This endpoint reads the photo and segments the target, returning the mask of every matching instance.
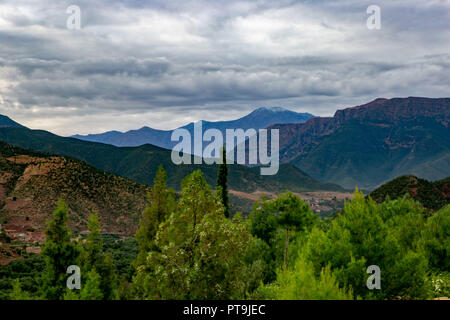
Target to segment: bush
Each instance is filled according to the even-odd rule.
[[[418,226],[412,222],[421,212],[413,200],[403,199],[393,201],[389,200],[382,205],[378,205],[370,199],[365,200],[361,193],[356,192],[355,196],[352,201],[346,204],[344,210],[332,223],[330,229],[326,231],[314,230],[311,234],[305,249],[305,256],[311,261],[317,277],[328,265],[342,287],[351,288],[355,294],[367,299],[375,298],[382,299],[395,299],[400,298],[419,299],[427,297],[427,260],[425,254],[420,250],[416,250],[416,244],[420,238],[420,234],[410,234],[408,226]],[[381,290],[369,290],[366,286],[366,268],[370,265],[378,265],[381,270]]]
[[[253,297],[260,299],[283,300],[349,300],[353,298],[352,293],[340,288],[335,276],[331,272],[329,267],[322,269],[318,277],[314,274],[314,270],[310,262],[299,256],[296,262],[294,269],[285,271],[279,270],[276,283],[259,288]]]

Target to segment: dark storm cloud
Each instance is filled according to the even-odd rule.
[[[282,106],[319,115],[332,115],[336,109],[361,104],[378,97],[409,96],[448,96],[450,81],[448,70],[450,65],[450,1],[420,0],[378,1],[382,11],[382,30],[371,31],[366,28],[367,8],[373,1],[346,0],[336,1],[268,1],[223,0],[217,1],[196,0],[172,1],[105,0],[49,1],[5,0],[0,5],[0,111],[30,126],[34,126],[64,134],[95,132],[113,129],[125,130],[147,125],[163,128],[170,128],[198,119],[216,120],[238,117],[258,106]],[[67,6],[77,4],[81,10],[82,30],[66,30]]]
[[[138,59],[131,57],[126,57],[115,59],[111,58],[99,59],[91,59],[77,62],[74,66],[74,73],[81,76],[87,76],[96,74],[109,76],[122,74],[128,76],[138,76],[145,77],[160,76],[168,71],[169,67],[169,63],[163,59]]]
[[[47,73],[54,72],[57,68],[61,67],[62,63],[56,60],[46,60],[31,58],[25,58],[21,59],[10,60],[0,59],[0,66],[6,66],[15,67],[21,74],[25,76],[29,76],[33,73],[39,70]]]

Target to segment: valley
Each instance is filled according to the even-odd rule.
[[[307,202],[313,211],[323,218],[331,216],[344,208],[344,202],[349,200],[353,197],[353,192],[323,191],[312,191],[308,192],[298,192],[294,193],[306,202]],[[260,200],[262,196],[266,196],[267,198],[272,199],[276,197],[275,193],[260,191],[249,193],[233,190],[228,190],[233,200],[232,204],[241,212],[250,212],[253,206],[255,201]]]

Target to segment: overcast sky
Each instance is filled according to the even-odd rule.
[[[123,131],[148,125],[155,128],[170,129],[195,120],[221,120],[237,118],[260,106],[275,106],[322,116],[334,115],[335,110],[366,103],[378,97],[388,98],[413,96],[450,97],[450,0],[344,0],[334,1],[312,0],[308,1],[272,0],[247,1],[219,0],[157,0],[153,1],[125,0],[0,0],[0,112],[29,127],[48,130],[61,135],[96,133],[114,129]],[[381,30],[367,29],[367,6],[377,4],[381,9]],[[65,12],[71,4],[81,8],[81,30],[68,30],[66,22],[70,15]]]

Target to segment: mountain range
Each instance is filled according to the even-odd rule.
[[[268,127],[280,130],[280,162],[293,164],[317,180],[337,183],[352,190],[355,186],[369,190],[373,189],[385,182],[399,176],[408,174],[431,180],[437,180],[450,176],[450,98],[428,98],[411,97],[388,99],[380,98],[366,104],[337,111],[333,117],[315,117],[302,124],[281,124]]]
[[[168,174],[168,186],[179,190],[182,179],[195,170],[200,169],[204,174],[207,181],[210,185],[215,186],[218,166],[205,164],[197,165],[175,165],[171,159],[171,151],[148,144],[137,147],[118,147],[102,143],[84,141],[73,138],[61,137],[43,130],[33,130],[23,127],[5,127],[0,129],[0,141],[13,145],[54,155],[67,156],[82,160],[101,170],[127,178],[146,185],[151,185],[159,165],[162,164]],[[229,186],[232,190],[247,192],[264,191],[275,192],[284,191],[288,189],[297,192],[320,190],[343,191],[341,187],[335,184],[321,183],[310,177],[300,169],[290,164],[281,164],[278,175],[261,177],[259,167],[250,167],[234,164],[229,167]]]
[[[260,176],[259,168],[236,165],[231,166],[229,181],[231,189],[245,192],[266,191],[275,192],[288,189],[298,193],[307,190],[342,190],[338,185],[348,189],[354,189],[357,185],[360,189],[372,190],[384,183],[402,175],[414,175],[420,178],[430,180],[438,180],[450,176],[450,98],[426,98],[411,97],[387,99],[380,98],[366,104],[337,111],[333,117],[312,117],[304,123],[284,123],[268,126],[280,130],[280,172],[274,176]],[[184,165],[178,166],[172,163],[169,150],[149,144],[145,144],[137,147],[117,147],[109,144],[85,141],[78,139],[61,137],[45,131],[28,129],[5,117],[1,117],[0,140],[18,146],[57,155],[69,156],[82,160],[99,169],[131,179],[140,183],[150,185],[159,164],[163,164],[168,172],[169,186],[179,189],[181,179],[195,169],[201,169],[211,185],[215,184],[217,167],[204,164],[200,165]],[[263,126],[261,114],[285,114],[284,109],[275,109],[259,108],[246,117],[231,122],[244,129],[258,125]],[[214,125],[222,130],[231,124],[224,122],[208,122],[203,128]]]
[[[255,110],[249,114],[236,120],[210,122],[212,121],[202,121],[203,132],[211,128],[220,130],[225,137],[225,129],[241,129],[246,130],[252,128],[256,130],[262,129],[274,124],[297,123],[303,123],[315,116],[308,113],[299,113],[278,107],[262,107]],[[110,131],[98,134],[80,135],[75,135],[71,137],[86,141],[99,142],[109,144],[116,146],[140,146],[146,144],[150,144],[167,149],[171,149],[178,143],[171,141],[172,130],[159,130],[145,126],[137,130],[131,130],[123,133],[118,131]],[[194,123],[190,123],[179,128],[188,130],[193,137]]]

